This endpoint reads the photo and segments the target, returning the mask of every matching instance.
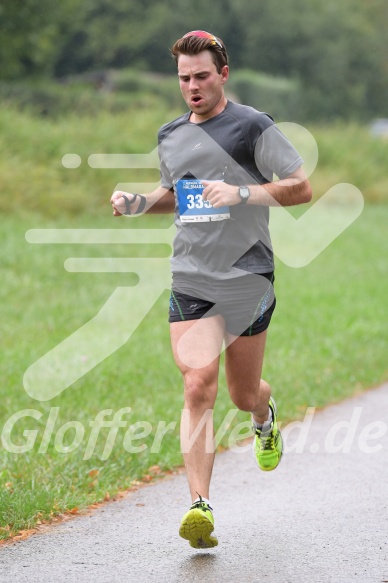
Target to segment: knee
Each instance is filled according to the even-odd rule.
[[[233,402],[240,411],[251,412],[257,409],[259,401],[264,400],[268,401],[271,393],[270,385],[261,378],[260,383],[255,383],[249,386],[237,386],[229,388],[231,398]]]
[[[217,379],[214,379],[212,376],[201,374],[197,371],[191,371],[184,375],[184,390],[185,406],[189,408],[195,408],[208,409],[213,408],[217,392]]]
[[[246,394],[231,393],[231,398],[235,406],[241,411],[250,412],[254,411],[257,405],[257,388],[254,392]]]

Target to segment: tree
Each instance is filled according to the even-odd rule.
[[[238,0],[241,17],[246,22],[246,30],[244,50],[248,67],[274,75],[286,76],[299,80],[301,91],[301,100],[307,118],[355,117],[361,113],[365,116],[382,109],[386,109],[380,96],[383,88],[388,86],[388,72],[384,58],[385,32],[388,21],[387,5],[386,0],[376,0],[366,3],[361,0],[327,0],[323,2],[319,0],[270,0],[259,0],[253,4],[248,0]]]
[[[63,32],[72,19],[72,12],[79,0],[68,0],[64,3],[47,0],[0,0],[0,78],[5,79],[14,79],[27,75],[42,74],[49,75],[53,72],[63,40]]]
[[[0,79],[12,79],[41,75],[62,77],[70,74],[104,69],[128,67],[158,72],[174,72],[174,67],[168,49],[176,39],[190,29],[206,29],[221,37],[227,45],[231,59],[231,69],[249,69],[292,80],[300,86],[300,107],[306,118],[325,119],[344,117],[387,115],[388,91],[388,73],[385,36],[388,23],[388,0],[308,0],[215,0],[211,3],[206,0],[120,0],[67,0],[63,2],[48,0],[0,0]]]

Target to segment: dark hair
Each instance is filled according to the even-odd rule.
[[[213,61],[216,67],[218,73],[220,73],[223,67],[228,64],[228,55],[224,43],[220,38],[216,37],[218,44],[209,38],[200,37],[193,35],[191,36],[185,36],[177,40],[171,48],[171,53],[177,65],[180,54],[189,55],[196,55],[203,51],[208,50],[212,53]]]

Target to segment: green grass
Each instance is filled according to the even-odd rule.
[[[4,218],[1,232],[3,284],[0,289],[0,310],[2,326],[0,431],[5,441],[0,450],[0,539],[66,511],[84,507],[128,488],[157,465],[163,473],[181,464],[178,421],[183,402],[181,380],[171,355],[167,319],[168,292],[164,290],[130,340],[51,401],[37,401],[27,394],[22,383],[25,370],[34,362],[95,316],[118,286],[136,291],[136,277],[127,273],[69,273],[63,266],[68,257],[165,257],[165,247],[148,246],[65,244],[57,245],[29,244],[24,235],[30,229],[62,228],[115,229],[169,227],[171,217],[144,217],[131,221],[112,218],[108,200],[116,182],[158,180],[154,172],[130,173],[124,170],[93,170],[87,166],[87,156],[96,152],[149,152],[156,146],[155,129],[175,114],[166,110],[110,115],[102,113],[96,118],[40,119],[5,108],[0,111],[0,208]],[[274,388],[283,421],[302,417],[307,406],[320,407],[388,380],[387,356],[386,301],[388,251],[385,233],[388,216],[386,201],[388,178],[383,171],[387,144],[371,139],[363,127],[315,128],[314,132],[321,154],[319,165],[311,179],[318,197],[337,182],[352,182],[361,189],[367,201],[362,215],[309,266],[295,270],[277,261],[276,288],[278,303],[269,332],[264,374]],[[107,420],[125,406],[132,409],[123,415],[124,427],[120,427],[110,453],[104,452],[110,428],[102,427],[89,458],[84,460],[95,417],[108,408]],[[108,322],[105,336],[113,339],[127,317],[131,319],[146,296],[119,305],[115,321]],[[218,428],[233,407],[229,399],[222,371],[214,421]],[[81,155],[82,165],[76,170],[62,168],[61,157],[70,151]],[[162,422],[174,425],[162,439],[159,451],[149,451]],[[16,421],[8,438],[5,429],[13,414],[31,409],[35,417],[25,416]],[[249,417],[241,412],[233,420],[221,444],[228,447],[230,432]],[[130,427],[139,436],[132,444],[148,446],[141,451],[129,451]],[[21,447],[30,440],[31,448],[23,453],[7,452],[7,444]],[[87,347],[73,354],[75,364],[87,358]],[[150,290],[157,282],[158,272],[151,271]],[[66,450],[77,436],[80,444],[72,452]],[[48,419],[56,420],[51,434],[47,427]],[[127,432],[127,450],[122,442]],[[141,438],[142,429],[150,434]]]
[[[367,128],[353,124],[346,125],[339,123],[334,125],[320,128],[315,126],[305,125],[316,140],[319,152],[318,164],[310,179],[315,191],[318,196],[337,183],[351,183],[359,188],[368,202],[388,202],[388,175],[386,162],[388,155],[388,140],[371,136]]]
[[[26,417],[16,422],[10,437],[13,444],[22,445],[28,442],[24,430],[37,431],[33,447],[23,454],[1,450],[0,492],[1,526],[10,525],[12,532],[33,526],[36,521],[73,508],[82,508],[126,488],[149,471],[150,466],[158,465],[164,471],[181,464],[177,424],[162,440],[160,452],[150,453],[159,421],[172,424],[178,420],[182,402],[181,380],[171,357],[166,316],[168,292],[164,292],[128,342],[59,396],[45,403],[29,398],[23,387],[23,374],[29,365],[94,316],[117,286],[133,285],[128,274],[67,273],[62,264],[67,257],[126,256],[126,250],[116,245],[107,246],[31,245],[24,240],[24,231],[52,224],[34,216],[28,220],[10,216],[1,235],[5,260],[1,304],[1,319],[4,326],[1,360],[1,427],[18,411],[33,409],[40,418]],[[388,378],[386,355],[387,336],[386,325],[387,243],[383,234],[388,216],[388,205],[367,205],[358,220],[312,263],[303,269],[292,269],[278,262],[276,287],[278,302],[269,335],[264,374],[274,387],[283,420],[300,418],[307,406],[319,407],[380,383]],[[83,459],[91,431],[90,424],[101,410],[112,409],[112,415],[124,406],[132,409],[122,417],[127,425],[119,430],[110,455],[102,460],[109,429],[102,427],[90,460]],[[124,434],[135,422],[146,422],[151,434],[132,443],[149,447],[140,453],[126,451],[123,445]],[[108,214],[97,219],[86,216],[69,219],[67,226],[78,228],[120,228],[124,225]],[[217,429],[232,407],[221,372],[215,421]],[[68,422],[82,424],[84,431],[79,447],[69,454],[62,451],[75,438],[75,429],[69,429],[62,440],[63,425]],[[51,409],[58,408],[58,414],[47,450],[39,453]],[[130,318],[137,305],[123,306],[123,317]],[[240,412],[233,421],[229,431],[248,416]],[[222,445],[229,445],[227,432]],[[3,529],[1,536],[6,537],[11,533]],[[150,225],[150,219],[144,217],[143,224]]]
[[[124,113],[113,115],[103,110],[99,115],[82,117],[70,115],[56,119],[35,117],[27,112],[16,112],[13,108],[1,107],[0,112],[0,190],[2,194],[0,201],[0,211],[8,212],[10,208],[19,215],[27,215],[32,212],[57,220],[65,214],[72,215],[82,212],[97,215],[104,213],[109,197],[117,183],[127,182],[136,183],[144,182],[158,183],[160,176],[158,169],[119,169],[97,169],[89,167],[88,159],[91,154],[148,154],[157,147],[157,128],[180,112],[163,108],[147,107],[143,110],[131,109]],[[82,161],[78,168],[69,169],[62,166],[62,157],[68,153],[77,154]]]
[[[153,151],[157,145],[156,133],[158,127],[180,113],[177,109],[147,107],[143,110],[133,109],[113,115],[103,111],[97,115],[80,117],[70,115],[57,119],[41,118],[3,106],[0,110],[0,210],[8,213],[10,208],[18,214],[27,215],[32,212],[58,221],[64,215],[73,215],[83,212],[97,216],[104,213],[110,194],[117,183],[136,183],[147,182],[156,183],[159,179],[158,169],[93,169],[88,166],[88,157],[95,153],[109,153],[146,154]],[[351,182],[361,190],[366,200],[373,202],[388,202],[388,174],[385,169],[388,156],[388,141],[379,140],[369,135],[367,128],[344,124],[330,127],[306,126],[317,142],[319,153],[318,165],[311,178],[315,193],[318,197],[335,184],[341,182]],[[68,169],[62,166],[62,157],[70,152],[80,156],[81,164],[78,168]]]

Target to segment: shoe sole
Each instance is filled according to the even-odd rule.
[[[190,545],[194,548],[201,549],[214,547],[218,545],[218,540],[210,534],[214,531],[214,526],[201,510],[197,509],[193,509],[187,513],[187,514],[183,519],[180,527],[179,534],[181,537],[189,541]]]

